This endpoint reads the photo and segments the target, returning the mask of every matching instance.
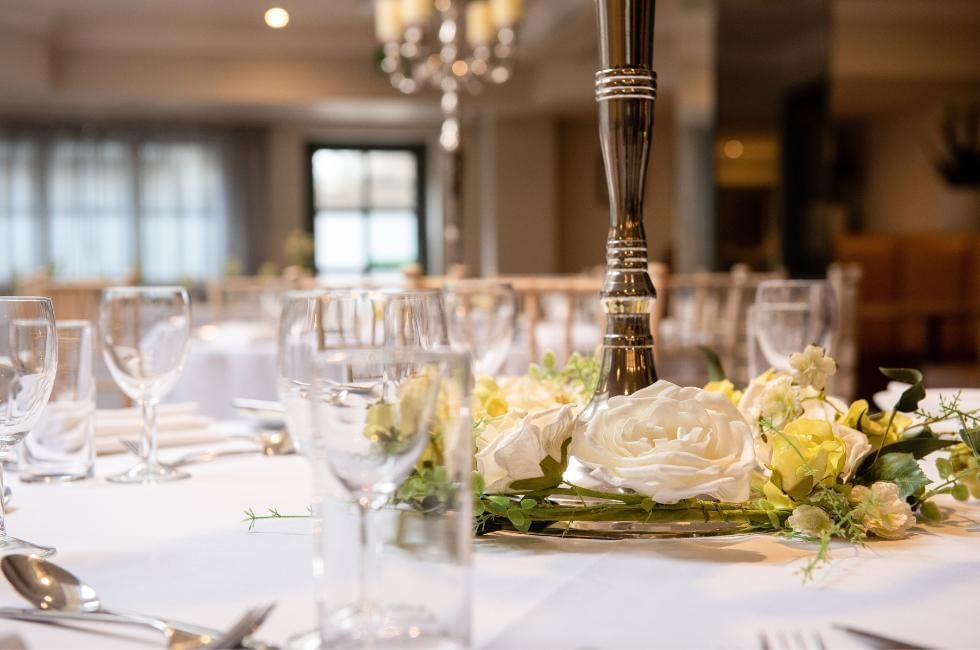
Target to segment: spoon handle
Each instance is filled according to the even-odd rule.
[[[113,614],[100,612],[88,613],[82,613],[25,609],[2,607],[0,611],[0,618],[37,622],[43,622],[48,623],[60,621],[81,621],[130,624],[135,625],[147,625],[146,621],[138,621]]]

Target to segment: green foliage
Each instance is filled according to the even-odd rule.
[[[529,364],[528,375],[537,380],[551,382],[569,387],[577,391],[582,395],[588,396],[593,393],[598,382],[600,366],[598,358],[594,356],[583,356],[578,353],[572,353],[562,368],[558,367],[557,359],[553,352],[547,351],[542,358],[542,364]]]
[[[709,377],[709,381],[722,381],[728,378],[718,355],[710,348],[699,344],[698,348],[705,360]]]
[[[910,453],[887,452],[881,454],[868,470],[859,476],[859,481],[869,485],[878,481],[889,481],[894,483],[898,486],[900,495],[903,499],[913,495],[918,489],[927,485],[931,482],[922,471],[918,464],[914,455]]]
[[[906,368],[879,368],[880,372],[889,379],[911,385],[901,395],[894,408],[895,411],[910,413],[917,411],[919,402],[926,397],[926,392],[922,382],[923,378],[922,373],[916,369]]]

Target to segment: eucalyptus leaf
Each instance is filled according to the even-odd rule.
[[[960,430],[960,436],[963,441],[975,456],[980,456],[980,427],[975,427],[968,429]]]
[[[959,444],[957,440],[936,438],[926,435],[921,435],[893,443],[882,447],[880,456],[890,453],[909,454],[916,460],[923,458],[937,451]],[[869,454],[862,463],[858,471],[859,475],[869,470],[876,461],[876,454]]]
[[[912,453],[900,453],[890,452],[881,454],[877,461],[873,464],[867,473],[866,480],[869,484],[878,481],[889,481],[895,483],[898,487],[901,498],[906,499],[918,490],[931,482],[922,471]]]
[[[918,403],[927,395],[922,383],[923,379],[922,373],[918,370],[909,368],[879,368],[880,372],[889,379],[911,385],[901,395],[893,410],[908,413],[915,412],[918,408]]]
[[[530,521],[523,510],[519,507],[515,507],[507,510],[506,515],[512,524],[519,530],[523,532],[527,531],[529,527]]]
[[[709,381],[722,381],[727,379],[722,363],[716,352],[706,346],[700,345],[697,347],[704,357],[707,366]]]

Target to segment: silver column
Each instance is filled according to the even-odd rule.
[[[647,247],[643,221],[643,198],[652,132],[657,74],[652,70],[655,0],[597,0],[597,9],[600,49],[600,68],[596,75],[595,89],[599,118],[599,132],[609,192],[611,214],[607,246],[607,271],[600,297],[606,314],[606,333],[603,340],[601,376],[592,402],[579,420],[584,423],[612,396],[630,394],[656,381],[649,313],[656,294],[647,270]]]

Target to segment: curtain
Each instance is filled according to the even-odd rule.
[[[0,284],[10,284],[20,277],[46,269],[57,279],[119,279],[131,273],[148,283],[201,281],[221,275],[229,259],[249,265],[248,226],[255,220],[249,209],[258,203],[251,194],[258,183],[241,175],[257,176],[258,139],[242,132],[216,131],[10,129],[0,132]]]

